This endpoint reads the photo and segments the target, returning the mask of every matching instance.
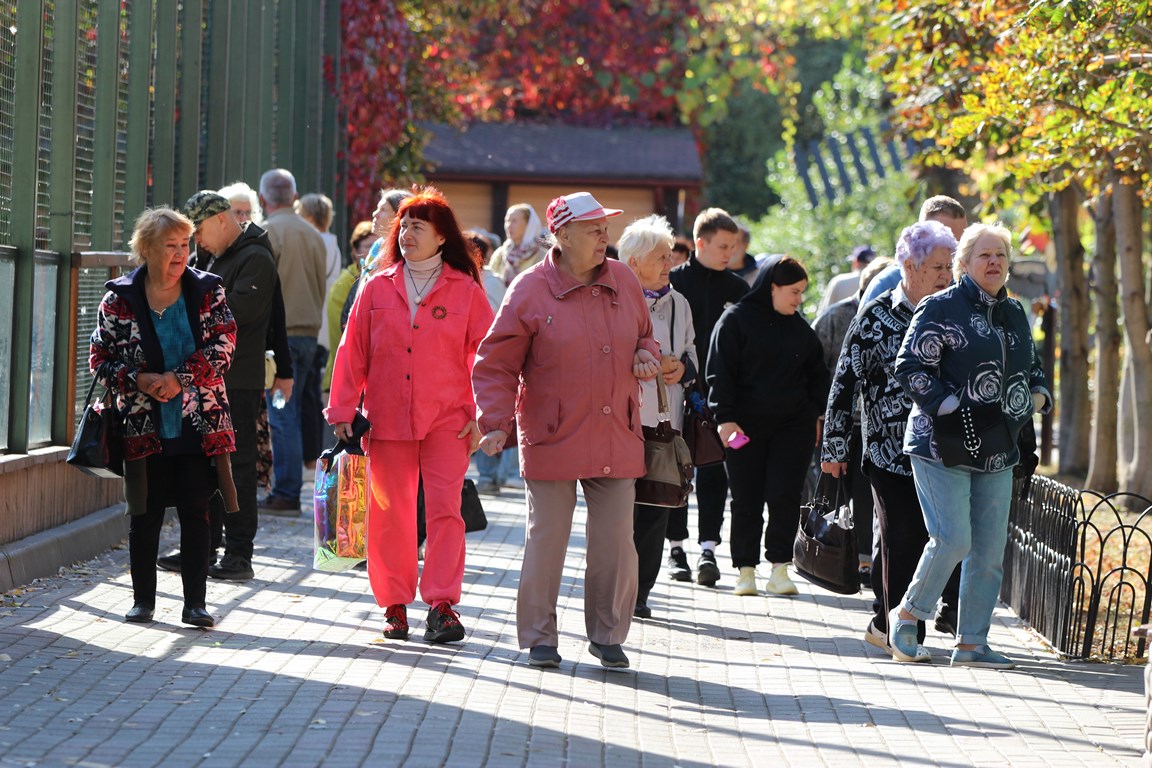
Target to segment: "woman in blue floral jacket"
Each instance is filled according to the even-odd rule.
[[[916,310],[896,360],[895,374],[913,401],[903,446],[910,459],[929,539],[907,592],[889,617],[889,639],[896,659],[916,660],[916,621],[932,617],[944,586],[956,564],[962,562],[957,639],[951,662],[954,666],[1012,668],[1011,659],[988,648],[987,638],[1003,575],[1002,566],[1012,488],[1012,467],[1021,459],[1016,439],[1035,411],[1051,408],[1051,397],[1023,308],[1005,292],[1011,249],[1011,235],[1005,227],[974,224],[963,233],[953,268],[957,282],[952,287],[924,299]],[[982,436],[982,445],[969,439],[959,457],[941,447],[950,434]],[[944,424],[953,413],[960,417],[960,431]],[[998,430],[1003,444],[991,449]]]
[[[229,456],[236,447],[223,377],[231,362],[237,330],[219,277],[187,267],[192,221],[168,207],[146,210],[137,220],[130,245],[140,267],[127,275],[108,282],[90,341],[89,363],[95,377],[111,389],[123,427],[125,463],[125,493],[130,517],[129,548],[134,605],[125,617],[128,622],[151,622],[157,593],[156,562],[165,509],[175,505],[180,521],[184,604],[181,620],[196,627],[213,627],[215,620],[206,610],[206,583],[210,546],[208,500],[219,487],[230,510],[235,509],[235,487],[231,483]]]

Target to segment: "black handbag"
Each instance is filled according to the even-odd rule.
[[[644,426],[646,475],[636,481],[636,503],[651,506],[677,508],[687,505],[691,490],[694,472],[691,455],[683,438],[671,425],[666,389],[662,379],[658,374],[656,378],[659,411],[658,424],[654,427]]]
[[[820,587],[839,594],[850,595],[858,594],[860,587],[859,564],[854,527],[844,527],[841,523],[852,518],[847,514],[848,493],[844,474],[838,479],[823,473],[811,503],[802,507],[793,549],[793,565],[798,574]],[[828,482],[836,483],[835,496],[830,498],[828,492]]]
[[[99,401],[92,403],[92,395],[97,382],[94,377],[87,394],[83,413],[77,427],[73,442],[65,462],[88,474],[102,478],[120,478],[124,476],[123,445],[121,428],[111,393],[107,388]]]
[[[465,533],[481,531],[487,529],[488,523],[477,488],[473,480],[465,479],[463,484],[462,493],[461,514],[465,523]]]
[[[686,354],[682,358],[682,362],[685,366],[685,373],[680,381],[692,384],[685,387],[682,436],[688,448],[693,466],[700,467],[722,463],[725,458],[725,447],[718,433],[715,418],[706,403],[706,399],[700,385],[699,373]],[[674,345],[675,337],[675,300],[671,305],[670,334]]]
[[[684,439],[688,447],[694,466],[699,467],[722,463],[725,458],[725,447],[719,435],[715,418],[705,402],[703,395],[694,388],[685,400],[684,413]]]
[[[975,406],[964,406],[949,414],[936,416],[933,421],[934,435],[938,452],[943,464],[948,467],[963,465],[979,466],[990,456],[1011,451],[1013,443],[1004,413],[998,403]]]

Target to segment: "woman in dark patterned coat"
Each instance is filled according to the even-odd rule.
[[[230,483],[228,455],[236,449],[223,377],[233,355],[236,327],[219,277],[187,267],[192,222],[180,213],[163,207],[144,211],[137,220],[130,245],[139,267],[127,275],[108,282],[90,341],[90,367],[96,378],[111,388],[123,427],[125,462],[125,491],[130,519],[129,546],[134,605],[124,618],[139,623],[152,621],[157,587],[156,562],[165,508],[176,506],[180,522],[184,602],[182,622],[200,627],[212,627],[216,621],[206,610],[206,582],[210,544],[208,499],[219,488],[235,510],[235,489]]]
[[[912,402],[893,374],[896,356],[917,305],[925,297],[948,287],[956,241],[949,229],[937,221],[916,223],[902,231],[895,250],[902,272],[902,282],[863,307],[848,328],[835,369],[825,417],[821,469],[836,478],[848,473],[852,453],[854,403],[862,396],[861,425],[864,446],[861,468],[871,485],[880,533],[880,600],[865,633],[865,641],[889,653],[887,613],[906,591],[928,538],[907,455],[902,450],[903,437]],[[915,661],[929,661],[929,654],[923,648],[924,622],[918,622]]]
[[[889,616],[889,640],[897,660],[916,660],[916,621],[931,618],[946,581],[957,563],[962,563],[956,649],[950,662],[955,666],[1012,668],[1012,660],[988,647],[987,638],[1003,575],[1002,566],[1013,480],[1012,468],[1020,459],[1017,437],[1035,411],[1051,407],[1051,398],[1023,307],[1005,292],[1011,249],[1011,235],[1005,227],[974,224],[963,233],[954,266],[955,285],[920,302],[896,360],[895,374],[914,402],[904,440],[930,539],[906,594]],[[952,435],[968,437],[958,455],[946,449],[945,439]],[[951,413],[961,417],[960,429],[945,425]]]

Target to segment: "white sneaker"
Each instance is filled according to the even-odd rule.
[[[753,596],[758,595],[758,591],[756,583],[756,574],[755,567],[748,566],[739,568],[740,575],[732,594],[739,596]]]
[[[765,586],[765,591],[769,594],[785,596],[798,594],[798,590],[795,585],[788,576],[787,567],[787,563],[780,563],[772,566],[771,574],[768,579]]]

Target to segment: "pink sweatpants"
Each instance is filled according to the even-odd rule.
[[[371,488],[366,527],[367,531],[366,548],[369,582],[378,605],[408,604],[414,601],[418,580],[421,599],[430,606],[445,601],[452,605],[459,603],[465,562],[465,527],[460,513],[462,484],[469,462],[467,439],[457,439],[457,430],[435,430],[419,441],[370,440],[369,467]],[[421,474],[423,478],[427,536],[423,572],[420,576],[417,549],[417,493]]]

